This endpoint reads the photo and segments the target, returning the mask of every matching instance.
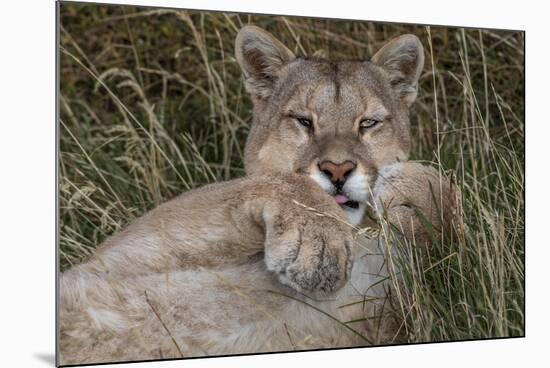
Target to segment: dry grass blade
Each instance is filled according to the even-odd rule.
[[[147,291],[144,291],[145,300],[150,307],[154,314],[161,324],[163,328],[169,336],[170,337],[180,356],[181,357],[183,358],[184,356],[179,346],[174,338],[172,334],[167,327],[156,310],[151,303],[148,296]]]

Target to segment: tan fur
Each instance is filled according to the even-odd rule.
[[[387,222],[391,224],[395,230],[403,235],[408,239],[419,244],[425,244],[440,241],[442,236],[448,241],[453,241],[448,238],[453,236],[455,240],[463,235],[461,195],[459,190],[445,174],[431,167],[412,162],[404,163],[399,163],[385,167],[379,174],[379,178],[374,188],[374,193],[377,200],[376,206],[378,214],[386,217]]]
[[[245,150],[247,177],[190,191],[154,209],[102,244],[91,259],[63,273],[60,280],[60,364],[89,363],[362,345],[394,341],[397,320],[384,307],[388,287],[385,263],[387,252],[384,242],[373,240],[354,241],[351,223],[360,224],[368,204],[387,205],[390,191],[373,192],[373,188],[399,188],[402,197],[394,196],[393,204],[405,200],[421,208],[427,208],[427,195],[417,193],[426,186],[408,185],[418,179],[419,168],[406,162],[392,171],[392,187],[381,183],[379,172],[401,160],[406,160],[410,149],[408,107],[416,95],[416,84],[423,61],[422,47],[413,36],[398,38],[383,48],[383,54],[376,56],[377,64],[366,62],[333,62],[317,59],[298,59],[283,45],[265,31],[249,26],[240,31],[236,41],[236,54],[254,103],[254,120]],[[333,197],[337,190],[320,168],[320,163],[328,160],[334,164],[350,161],[355,167],[340,191],[358,204],[358,208],[339,206]],[[315,308],[320,309],[342,322],[372,317],[368,321],[349,324],[357,331],[368,337],[368,342]],[[364,130],[360,127],[364,118],[381,120],[375,127]],[[407,221],[400,212],[394,215],[395,206],[388,209],[389,217]],[[311,120],[311,130],[297,120],[301,116]],[[398,84],[391,85],[396,73],[400,73]],[[449,188],[445,183],[440,193],[446,196]]]

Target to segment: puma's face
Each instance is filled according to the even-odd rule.
[[[371,191],[380,169],[395,162],[407,160],[410,148],[408,108],[415,98],[418,77],[423,65],[423,49],[417,38],[409,35],[400,37],[387,44],[369,61],[349,61],[333,62],[328,60],[295,58],[291,51],[265,31],[248,25],[239,32],[236,42],[236,55],[244,74],[247,90],[251,93],[254,104],[254,116],[245,151],[245,163],[248,174],[283,172],[295,172],[310,176],[314,180],[342,206],[352,224],[361,222],[367,204],[371,199]]]

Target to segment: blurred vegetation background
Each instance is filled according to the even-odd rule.
[[[403,270],[412,286],[413,307],[404,314],[408,342],[523,335],[524,179],[524,32],[305,18],[221,13],[63,2],[60,6],[59,183],[61,269],[65,269],[89,256],[102,240],[148,210],[179,193],[210,182],[225,180],[244,174],[242,156],[252,105],[244,90],[240,71],[234,57],[234,38],[244,24],[255,24],[269,31],[300,56],[313,55],[337,59],[367,59],[392,37],[406,33],[416,34],[424,44],[427,62],[420,80],[420,94],[411,111],[413,150],[412,157],[453,171],[462,190],[467,234],[459,249],[446,245],[426,258],[420,257]]]

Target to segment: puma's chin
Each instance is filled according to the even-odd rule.
[[[358,202],[358,204],[357,208],[352,208],[348,206],[342,206],[341,204],[341,207],[344,211],[347,217],[349,222],[353,225],[359,225],[361,222],[365,213],[366,207],[366,203],[362,203]]]

